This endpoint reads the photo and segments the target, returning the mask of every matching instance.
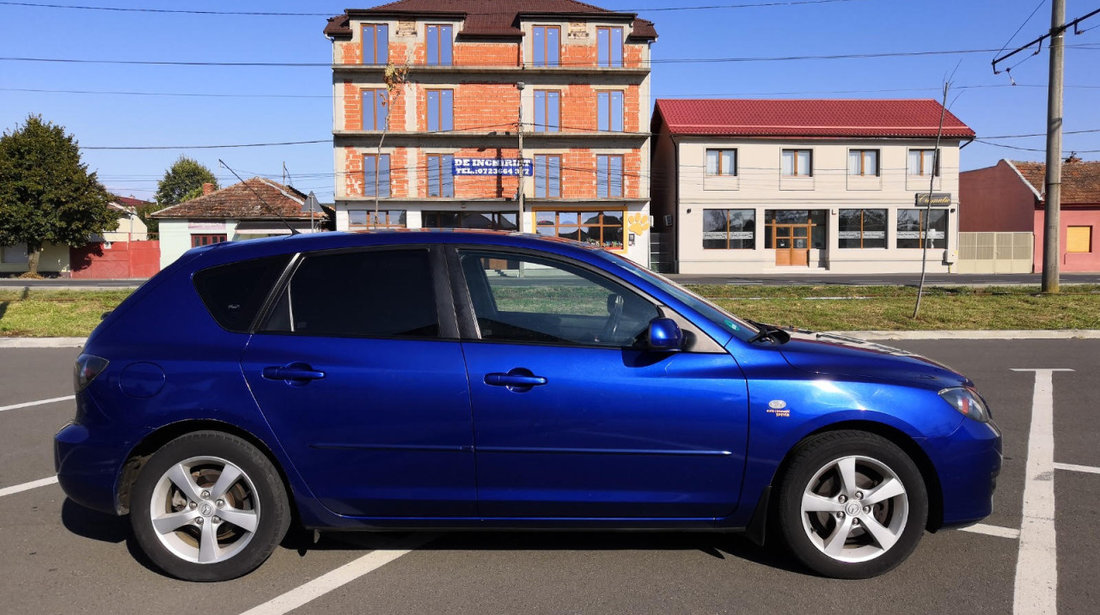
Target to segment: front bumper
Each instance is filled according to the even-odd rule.
[[[1001,434],[994,422],[982,423],[965,418],[952,435],[929,442],[930,451],[939,477],[943,503],[941,527],[945,528],[969,525],[986,518],[993,510],[993,495],[1002,463],[1002,443]]]

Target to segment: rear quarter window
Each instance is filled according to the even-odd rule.
[[[247,332],[267,296],[285,268],[292,255],[287,254],[244,261],[205,269],[196,273],[193,278],[195,287],[207,309],[220,326],[233,332]]]

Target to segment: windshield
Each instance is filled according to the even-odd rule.
[[[594,253],[616,265],[627,270],[657,286],[691,308],[716,325],[729,332],[738,338],[746,341],[757,335],[758,329],[748,322],[729,313],[705,299],[686,289],[669,279],[642,267],[626,258],[601,250]]]

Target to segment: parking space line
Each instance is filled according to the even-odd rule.
[[[1063,463],[1054,463],[1054,469],[1078,472],[1086,473],[1100,474],[1100,467],[1094,467]]]
[[[963,531],[991,536],[1014,539],[1020,538],[1020,530],[1016,529],[979,523],[968,527],[960,528]]]
[[[376,550],[258,606],[246,611],[241,615],[282,615],[306,604],[393,561],[436,538],[436,534],[410,536],[397,542],[390,548]]]
[[[1057,613],[1057,555],[1055,522],[1053,406],[1053,371],[1075,371],[1071,369],[1025,369],[1012,369],[1016,372],[1034,372],[1035,379],[1029,432],[1021,528],[1014,588],[1014,614]]]
[[[0,489],[0,497],[6,496],[41,487],[57,483],[58,481],[56,476],[45,478],[17,485]]]
[[[54,398],[22,403],[5,406],[0,406],[0,412],[48,404],[71,400],[75,399],[75,395],[69,395],[67,396]]]

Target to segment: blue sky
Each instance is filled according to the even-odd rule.
[[[604,0],[593,3],[608,9],[634,12],[655,22],[660,37],[653,47],[653,97],[824,98],[940,98],[944,81],[951,75],[950,109],[983,138],[1044,132],[1048,54],[1026,52],[1009,61],[1011,76],[991,72],[995,51],[904,57],[762,61],[774,57],[1011,49],[1043,34],[1050,25],[1050,0],[827,0],[819,3],[735,8],[731,5],[776,4],[779,0]],[[281,180],[284,162],[294,186],[330,203],[333,193],[331,70],[325,67],[231,67],[53,63],[0,60],[0,127],[9,132],[33,112],[62,125],[80,141],[84,159],[113,193],[150,198],[164,172],[182,153],[213,169],[223,186],[237,180],[217,162],[220,157],[245,178],[258,174]],[[229,16],[43,8],[0,3],[0,58],[329,63],[331,46],[322,33],[324,16]],[[1066,36],[1065,131],[1099,130],[1064,136],[1064,152],[1077,151],[1085,160],[1100,160],[1100,14],[1083,23],[1084,34]],[[273,1],[127,2],[123,0],[43,0],[52,4],[221,11],[341,13],[348,3]],[[961,152],[963,170],[990,166],[1000,159],[1044,160],[1042,136],[973,142]],[[236,149],[103,150],[92,147],[213,145],[304,141],[323,140],[320,144]],[[1100,1],[1067,0],[1067,20],[1100,8]],[[725,7],[705,10],[658,10],[702,5]],[[738,58],[750,61],[699,62],[718,58]],[[101,92],[143,92],[157,96]],[[349,5],[368,8],[374,2]]]

